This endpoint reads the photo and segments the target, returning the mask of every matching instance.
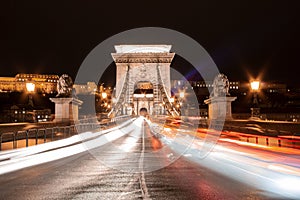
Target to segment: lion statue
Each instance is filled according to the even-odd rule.
[[[229,81],[226,75],[222,74],[218,74],[215,78],[213,82],[213,92],[211,96],[214,97],[221,97],[230,96],[229,91]]]
[[[70,97],[72,96],[73,86],[73,82],[70,76],[66,74],[63,74],[59,79],[57,85],[57,91],[58,93],[56,97]]]

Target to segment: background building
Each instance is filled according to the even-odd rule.
[[[31,82],[35,84],[36,92],[40,93],[49,94],[55,93],[57,90],[57,82],[60,76],[56,75],[36,74],[18,74],[14,77],[0,77],[0,92],[25,92],[26,90],[26,84],[27,82]]]
[[[277,120],[300,121],[300,89],[288,86],[285,83],[268,81],[270,82],[261,82],[258,94],[258,104],[261,110],[261,118],[264,119]],[[194,95],[197,97],[199,105],[198,106],[200,110],[200,116],[205,117],[208,113],[204,111],[207,110],[207,106],[204,102],[204,100],[209,98],[210,93],[213,89],[213,81],[197,81],[175,80],[171,80],[171,86],[174,96],[178,96],[180,91],[184,91],[186,100],[188,102],[188,97]],[[230,81],[229,85],[229,92],[231,96],[236,96],[237,100],[232,103],[232,111],[235,118],[250,118],[250,109],[253,104],[253,92],[251,89],[250,82],[244,81]]]
[[[0,77],[0,111],[1,113],[0,122],[43,121],[51,120],[51,113],[54,113],[54,105],[49,100],[50,97],[55,97],[57,93],[57,82],[60,76],[51,74],[18,74],[14,77]],[[300,121],[300,88],[296,87],[292,87],[280,82],[273,82],[261,82],[259,91],[257,95],[258,104],[261,110],[260,118],[264,119],[277,120]],[[213,88],[213,81],[199,81],[171,80],[171,95],[178,110],[184,111],[183,115],[193,116],[199,115],[205,119],[208,113],[206,104],[204,104],[204,100],[209,98],[210,92]],[[84,104],[81,106],[83,115],[88,115],[96,111],[100,115],[104,115],[111,110],[115,95],[115,90],[112,86],[106,85],[103,83],[97,84],[93,82],[88,82],[85,84],[73,84],[79,99],[83,100]],[[237,100],[232,103],[233,118],[245,119],[250,117],[250,109],[253,103],[253,92],[248,81],[235,81],[229,82],[229,92],[231,96],[236,96]],[[35,88],[33,93],[28,93],[25,83],[33,83]],[[95,108],[90,108],[91,102],[94,102]]]
[[[18,74],[14,77],[0,77],[0,122],[4,123],[13,122],[36,122],[49,121],[53,119],[51,115],[54,111],[54,105],[50,102],[49,98],[56,96],[57,92],[57,82],[60,76],[51,74]],[[28,85],[32,86],[31,91],[29,91]]]
[[[97,91],[97,86],[95,82],[88,82],[85,84],[74,84],[73,86],[74,90],[75,88],[76,94],[95,94]]]
[[[3,115],[0,119],[2,123],[3,122],[43,122],[50,121],[52,120],[51,109],[45,109],[35,110],[29,109],[25,106],[21,107],[14,105],[7,109],[2,111]]]

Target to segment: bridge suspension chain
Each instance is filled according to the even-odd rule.
[[[121,91],[118,96],[116,102],[111,110],[108,114],[108,117],[111,117],[113,113],[117,116],[119,115],[123,106],[123,104],[126,100],[126,94],[130,77],[129,76],[129,72],[130,68],[131,67],[127,66],[127,69],[125,77],[123,82]]]
[[[160,67],[161,66],[157,65],[157,71],[158,83],[162,98],[163,101],[166,108],[166,110],[172,117],[176,117],[180,116],[180,115],[174,106],[171,102],[171,100],[166,90],[165,85],[162,78],[161,79],[161,74]]]

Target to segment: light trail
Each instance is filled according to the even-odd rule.
[[[203,138],[194,136],[186,130],[182,131],[180,129],[168,128],[162,128],[156,127],[164,132],[159,139],[172,150],[174,154],[181,154],[186,158],[200,165],[215,171],[226,176],[257,188],[274,198],[280,196],[280,197],[296,199],[300,197],[300,192],[299,188],[300,182],[300,151],[294,150],[277,150],[279,148],[267,147],[257,144],[251,144],[226,138],[221,138],[211,151],[205,158],[200,158],[201,150],[205,150],[206,145],[211,145],[204,142]],[[0,174],[6,173],[32,166],[60,159],[93,149],[118,139],[123,136],[127,135],[123,143],[114,146],[122,153],[117,153],[110,158],[115,161],[114,156],[124,157],[135,147],[137,147],[139,139],[144,139],[141,131],[142,127],[141,124],[144,118],[140,117],[134,121],[132,120],[112,129],[94,133],[88,132],[62,140],[43,144],[22,149],[14,150],[0,153]],[[147,121],[150,126],[157,126],[154,124]],[[170,156],[172,152],[164,154]],[[84,142],[77,144],[82,139]]]
[[[33,166],[60,159],[64,158],[84,152],[90,150],[108,143],[117,139],[129,133],[133,130],[132,121],[131,120],[111,129],[94,133],[90,132],[86,132],[66,139],[61,140],[30,147],[21,150],[7,152],[0,155],[0,160],[2,160],[0,163],[0,175],[3,174]]]
[[[170,142],[168,138],[162,137],[164,143],[169,146],[175,151],[179,152],[186,148],[186,144],[192,144],[188,150],[184,153],[185,158],[190,160],[217,172],[244,183],[255,187],[264,191],[271,197],[280,197],[296,199],[300,199],[300,151],[296,150],[293,150],[294,154],[287,154],[278,150],[278,148],[267,147],[259,144],[252,144],[229,139],[221,138],[210,153],[203,159],[199,156],[201,152],[208,144],[204,142],[203,138],[197,138],[187,137],[186,133],[176,134],[176,141]],[[164,131],[173,131],[171,130],[165,129]],[[163,134],[167,137],[168,134]]]

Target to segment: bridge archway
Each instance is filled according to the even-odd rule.
[[[138,114],[139,108],[141,106],[148,108],[149,114],[154,115],[164,114],[166,113],[175,116],[179,116],[178,112],[171,102],[170,75],[170,65],[176,53],[170,53],[171,45],[115,45],[116,53],[112,53],[112,56],[116,64],[117,69],[116,100],[113,110],[109,114],[115,113],[115,115],[125,115]],[[136,93],[137,91],[146,90],[139,88],[140,86],[148,87],[152,94],[145,95]]]
[[[141,108],[146,108],[149,112],[151,115],[154,101],[154,91],[153,84],[149,81],[137,81],[134,86],[133,101],[133,109],[136,114],[139,114]]]

